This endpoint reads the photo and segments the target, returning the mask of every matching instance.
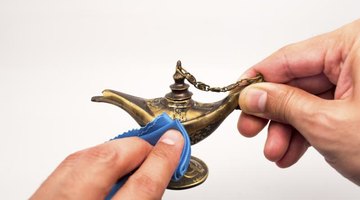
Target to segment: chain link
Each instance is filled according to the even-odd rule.
[[[190,73],[186,70],[180,66],[177,66],[176,71],[181,75],[191,84],[196,88],[203,91],[220,92],[227,92],[239,87],[244,87],[253,83],[263,82],[264,80],[262,75],[258,73],[256,77],[242,79],[238,81],[237,82],[224,87],[212,87],[207,84],[204,83],[196,80],[196,78]]]

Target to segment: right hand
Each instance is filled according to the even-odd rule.
[[[297,162],[310,145],[319,151],[324,157],[328,163],[344,176],[360,186],[360,19],[339,29],[301,42],[284,47],[248,70],[243,77],[251,77],[261,72],[267,82],[252,85],[245,88],[240,94],[239,105],[243,111],[239,119],[238,128],[243,135],[250,137],[254,136],[271,120],[268,131],[268,135],[264,150],[265,157],[274,162],[281,167],[287,167]]]

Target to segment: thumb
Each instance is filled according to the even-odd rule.
[[[299,130],[309,130],[313,125],[312,118],[321,107],[325,106],[324,100],[300,89],[286,85],[271,83],[260,83],[251,85],[243,89],[239,98],[239,105],[243,112],[263,118],[274,120],[280,122],[289,124]]]

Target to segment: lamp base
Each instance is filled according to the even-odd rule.
[[[191,156],[190,163],[188,168],[185,174],[180,180],[176,181],[170,181],[169,185],[168,185],[167,189],[180,190],[191,188],[201,184],[202,183],[207,179],[208,175],[208,169],[206,165],[203,161],[198,158]]]

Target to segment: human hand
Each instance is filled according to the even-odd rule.
[[[132,175],[123,186],[115,195],[112,199],[161,199],[162,196],[178,164],[184,143],[181,133],[175,130],[169,130],[160,139],[156,146],[152,146],[144,140],[137,137],[132,137],[114,140],[82,151],[77,152],[67,157],[39,188],[30,199],[104,199],[112,187],[118,179],[137,168],[136,172]]]
[[[297,43],[286,46],[251,68],[245,73],[244,77],[251,77],[261,72],[267,82],[252,85],[245,88],[241,93],[239,99],[239,104],[242,110],[238,123],[239,132],[248,137],[254,136],[264,128],[269,120],[268,135],[264,149],[264,153],[267,158],[281,167],[288,167],[297,162],[307,149],[311,145],[322,154],[328,163],[344,176],[360,186],[360,19],[334,31]]]

